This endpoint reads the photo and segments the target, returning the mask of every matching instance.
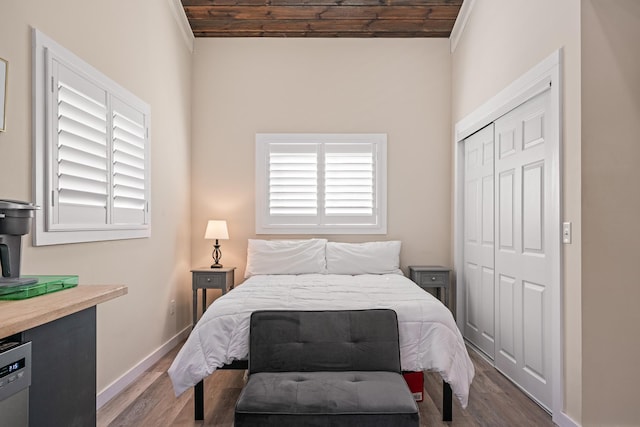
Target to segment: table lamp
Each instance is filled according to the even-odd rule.
[[[224,267],[218,262],[221,258],[221,252],[220,247],[219,240],[225,240],[229,239],[228,233],[227,224],[225,220],[209,220],[206,229],[204,239],[215,239],[214,249],[212,253],[213,260],[214,262],[211,266],[211,268],[219,268]]]

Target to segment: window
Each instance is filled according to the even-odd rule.
[[[256,134],[256,234],[386,234],[386,134]]]
[[[42,208],[36,211],[34,245],[40,245],[147,237],[150,233],[149,208],[149,135],[150,107],[145,103],[38,31],[34,30],[34,157],[35,168],[34,175],[36,203]]]

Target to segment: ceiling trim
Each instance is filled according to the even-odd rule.
[[[195,39],[184,9],[182,4],[180,0],[167,0],[170,6],[170,8],[184,40],[190,53],[193,53],[194,47],[194,43]]]
[[[461,7],[458,15],[453,27],[449,38],[450,40],[450,52],[454,53],[458,43],[465,29],[473,8],[477,0],[464,0]]]

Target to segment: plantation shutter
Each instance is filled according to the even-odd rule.
[[[360,233],[381,234],[386,233],[386,134],[257,134],[256,140],[256,234],[333,234]]]
[[[325,147],[325,177],[324,186],[325,224],[368,224],[375,223],[374,215],[376,207],[375,166],[376,152],[374,143],[326,143]]]
[[[112,156],[113,224],[146,224],[147,200],[146,176],[148,172],[145,146],[146,140],[145,114],[115,97],[112,97]]]
[[[71,224],[89,228],[107,224],[109,198],[108,181],[107,116],[107,95],[106,91],[74,71],[54,59],[52,62],[53,86],[51,125],[55,128],[53,133],[53,161],[52,203],[54,207],[49,218],[49,225],[51,229],[62,228]]]
[[[292,143],[286,144],[270,143],[268,149],[268,213],[273,224],[318,224],[319,198],[318,189],[318,172],[319,160],[318,144],[298,144]]]
[[[150,237],[150,141],[149,132],[151,112],[148,104],[40,32],[34,29],[33,71],[34,121],[34,184],[35,202],[42,208],[34,214],[34,242],[35,246]]]
[[[48,229],[53,231],[76,230],[105,230],[110,228],[143,226],[148,224],[148,159],[147,112],[126,102],[56,58],[50,58],[52,91],[50,101],[50,124],[55,129],[52,133],[51,192],[51,209],[48,218]]]

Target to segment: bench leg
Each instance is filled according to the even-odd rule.
[[[204,420],[204,385],[203,380],[194,386],[194,419],[197,420]]]
[[[450,385],[444,381],[443,382],[443,414],[442,421],[452,421],[452,391]]]

